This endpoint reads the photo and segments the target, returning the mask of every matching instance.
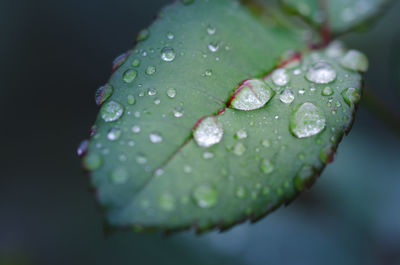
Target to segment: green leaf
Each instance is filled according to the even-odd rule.
[[[96,93],[96,101],[102,104],[89,144],[83,142],[79,153],[85,153],[82,164],[88,170],[100,204],[104,207],[107,220],[112,226],[132,226],[138,229],[161,228],[168,230],[195,227],[199,232],[215,227],[225,229],[248,217],[255,220],[293,198],[313,181],[330,159],[345,131],[349,130],[356,104],[359,99],[361,78],[357,71],[342,68],[340,59],[345,51],[333,46],[324,51],[310,53],[295,29],[261,20],[239,4],[230,0],[196,1],[188,4],[176,3],[165,8],[150,28],[140,33],[140,41],[131,53],[118,58],[114,64],[115,71],[107,84]],[[278,64],[282,67],[269,74]]]
[[[357,0],[353,1],[343,0],[281,0],[286,9],[301,16],[314,25],[321,28],[326,22],[326,26],[335,34],[346,32],[355,28],[364,26],[365,23],[374,19],[385,10],[391,1],[392,0]]]

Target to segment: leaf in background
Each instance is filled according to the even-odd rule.
[[[102,104],[90,141],[81,146],[84,167],[89,170],[98,199],[105,208],[108,222],[114,226],[133,226],[143,228],[179,229],[194,226],[200,231],[216,227],[224,229],[248,217],[254,220],[290,200],[313,181],[331,157],[345,131],[349,130],[356,104],[360,95],[361,75],[353,69],[345,69],[340,65],[345,51],[335,45],[324,51],[309,53],[297,31],[279,25],[262,22],[241,5],[230,0],[204,1],[199,0],[169,5],[150,28],[139,33],[140,41],[134,50],[116,60],[113,74],[109,82],[96,93],[96,101]],[[279,64],[283,67],[268,75]]]
[[[392,0],[356,0],[352,1],[346,0],[281,0],[283,5],[286,9],[303,17],[309,22],[319,27],[323,26],[325,22],[331,31],[335,34],[346,32],[360,26],[371,20],[372,20],[382,13],[385,8]]]

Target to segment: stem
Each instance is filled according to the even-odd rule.
[[[391,129],[396,135],[400,137],[400,114],[395,111],[391,108],[385,104],[384,100],[378,97],[373,91],[366,87],[365,86],[363,93],[362,101],[364,104],[364,106],[380,120],[385,123],[387,127]]]

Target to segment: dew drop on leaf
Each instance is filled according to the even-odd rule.
[[[141,41],[146,40],[149,36],[149,31],[148,29],[144,29],[140,31],[137,37],[137,41]]]
[[[346,54],[341,60],[341,65],[346,68],[352,70],[356,71],[365,72],[368,70],[369,64],[367,57],[361,52],[356,50],[349,50]]]
[[[126,83],[130,83],[134,81],[137,76],[137,71],[133,69],[130,69],[126,70],[123,74],[123,81]]]
[[[303,165],[293,180],[295,188],[300,191],[301,191],[310,183],[308,183],[312,178],[313,174],[314,176],[314,171],[312,167],[308,165]]]
[[[127,96],[127,103],[131,105],[134,105],[136,103],[136,99],[135,99],[134,95],[131,94]]]
[[[333,82],[336,78],[336,72],[330,64],[323,62],[317,62],[311,66],[306,74],[306,78],[310,81],[314,83],[321,84],[327,84]]]
[[[87,151],[88,150],[89,140],[85,139],[87,140],[83,140],[79,145],[77,149],[77,155],[80,156],[84,155]]]
[[[306,102],[296,108],[293,112],[290,119],[290,130],[295,137],[299,138],[303,138],[312,136],[317,134],[321,132],[325,127],[326,121],[325,117],[323,113],[320,109],[310,102]]]
[[[176,94],[176,90],[173,88],[169,88],[167,91],[167,96],[170,98],[175,98]]]
[[[149,75],[153,75],[156,71],[156,67],[154,66],[148,66],[145,71],[146,74]]]
[[[214,52],[218,51],[219,47],[219,44],[216,42],[212,42],[208,45],[208,49],[212,52]]]
[[[203,184],[195,188],[192,195],[195,202],[198,207],[202,208],[210,208],[216,205],[218,201],[218,193],[216,189],[212,186],[208,184]]]
[[[150,134],[149,137],[150,141],[153,143],[159,143],[163,141],[163,139],[160,133],[156,132],[154,132]]]
[[[206,152],[203,153],[203,158],[206,159],[210,159],[214,157],[214,154],[211,152],[206,151]]]
[[[134,67],[136,67],[140,65],[140,59],[136,58],[132,60],[131,65]]]
[[[110,122],[118,120],[122,115],[124,111],[122,105],[115,101],[110,101],[106,103],[101,107],[100,114],[103,120],[107,122]]]
[[[136,134],[140,132],[141,130],[140,126],[136,125],[134,125],[133,127],[132,125],[131,131]]]
[[[223,130],[221,126],[214,117],[206,117],[200,122],[194,130],[194,131],[193,135],[196,142],[200,147],[209,147],[218,143],[221,141],[223,134]]]
[[[242,129],[238,131],[237,131],[235,135],[235,138],[238,139],[244,139],[248,137],[246,136],[248,136],[246,131]]]
[[[284,104],[288,104],[292,103],[295,98],[295,97],[291,90],[290,89],[286,89],[281,93],[280,98],[281,102],[286,103]]]
[[[342,92],[342,96],[347,105],[350,106],[353,104],[356,104],[360,101],[361,95],[359,90],[355,88],[347,88]]]
[[[321,90],[321,95],[325,96],[329,96],[333,95],[334,92],[332,88],[328,86],[328,87],[323,88],[322,92]]]
[[[245,152],[246,150],[246,146],[241,142],[237,143],[236,143],[233,149],[233,153],[238,156],[242,156]]]
[[[161,50],[161,58],[163,61],[170,62],[174,60],[176,55],[175,56],[175,52],[174,49],[169,47],[166,47]]]
[[[271,98],[273,94],[272,90],[266,83],[261,80],[257,79],[251,79],[243,82],[236,91],[234,95],[232,100],[231,105],[234,109],[243,110],[247,111],[257,109],[263,107]]]
[[[105,84],[107,85],[102,86],[99,88],[97,90],[95,94],[95,100],[97,105],[99,106],[104,102],[112,95],[113,91],[113,86],[109,84]]]
[[[274,171],[275,167],[273,163],[268,159],[263,159],[261,162],[260,166],[261,170],[264,174],[270,174]]]
[[[207,32],[210,36],[211,35],[215,34],[216,30],[216,28],[212,25],[208,25],[207,28]]]
[[[94,170],[98,168],[102,165],[102,159],[100,155],[95,153],[89,153],[83,157],[82,164],[83,162],[83,167],[87,170]]]
[[[148,95],[151,96],[152,96],[156,95],[158,91],[156,91],[158,90],[154,88],[150,88],[148,91]]]
[[[183,116],[184,112],[183,108],[179,106],[177,107],[175,107],[173,111],[174,117],[179,118]]]
[[[246,197],[246,189],[244,187],[240,186],[236,188],[235,191],[235,195],[236,197],[241,199]]]
[[[121,129],[114,127],[110,129],[107,134],[107,139],[111,141],[113,141],[118,140],[121,135],[122,132]]]
[[[271,77],[274,84],[278,86],[283,86],[287,84],[290,80],[290,77],[287,72],[286,69],[281,68],[274,70]]]

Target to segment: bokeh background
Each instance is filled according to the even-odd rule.
[[[383,18],[368,32],[351,34],[342,38],[350,47],[362,50],[369,56],[371,67],[366,76],[366,85],[380,100],[362,100],[353,130],[342,142],[334,163],[328,166],[315,186],[288,207],[279,210],[255,224],[242,224],[225,233],[213,232],[198,236],[189,231],[166,237],[161,234],[142,235],[127,231],[118,232],[106,237],[103,232],[102,216],[89,190],[89,179],[81,171],[80,162],[75,152],[78,143],[86,137],[97,112],[94,100],[94,91],[109,78],[112,59],[131,48],[137,32],[151,23],[153,17],[166,2],[161,0],[136,1],[132,0],[0,0],[0,120],[1,162],[0,185],[0,265],[21,264],[169,264],[173,265],[220,264],[268,264],[341,265],[354,264],[373,265],[377,264],[400,265],[400,125],[390,117],[400,112],[399,64],[400,60],[400,0],[396,2]],[[383,107],[393,111],[382,111]]]

